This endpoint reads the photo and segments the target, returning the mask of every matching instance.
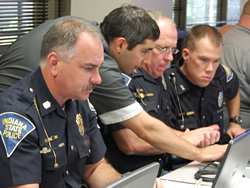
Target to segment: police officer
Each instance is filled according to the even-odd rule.
[[[106,149],[97,125],[95,112],[91,110],[91,106],[86,99],[88,98],[95,85],[100,83],[101,79],[98,70],[103,61],[103,55],[102,36],[97,28],[82,20],[76,19],[62,19],[52,26],[45,35],[42,41],[40,67],[36,71],[30,74],[3,92],[0,98],[0,128],[2,140],[0,138],[0,187],[23,187],[27,186],[49,188],[81,187],[81,180],[83,180],[91,187],[102,187],[120,177],[120,174],[103,159]]]
[[[219,64],[222,50],[222,35],[214,28],[207,25],[198,25],[189,30],[186,40],[186,46],[182,52],[182,57],[176,65],[166,71],[166,73],[170,81],[170,96],[172,103],[170,125],[174,128],[183,131],[188,128],[192,130],[201,127],[205,127],[214,124],[219,124],[221,135],[223,132],[223,107],[224,97],[227,104],[230,115],[230,117],[235,117],[239,116],[240,103],[239,90],[239,85],[237,75],[228,67]],[[233,138],[246,130],[240,127],[240,122],[235,122],[228,128],[227,133]]]
[[[130,90],[133,94],[136,100],[148,114],[168,124],[169,115],[171,104],[169,100],[168,88],[169,84],[163,75],[164,72],[168,65],[173,59],[172,53],[177,53],[178,49],[175,49],[177,42],[177,31],[175,25],[171,19],[159,11],[153,10],[149,10],[148,12],[157,22],[161,32],[159,39],[156,41],[155,46],[152,51],[150,63],[143,65],[128,76],[124,75],[124,79]],[[154,161],[159,161],[160,163],[159,175],[166,161],[166,153],[148,144],[141,139],[130,130],[125,128],[120,123],[107,126],[102,126],[104,140],[107,147],[107,151],[106,156],[113,166],[121,173],[133,170]],[[212,128],[210,129],[206,129],[202,132],[197,132],[193,135],[192,131],[186,134],[192,135],[185,139],[197,145],[200,143],[200,136],[201,134],[203,139],[203,132],[219,133]]]

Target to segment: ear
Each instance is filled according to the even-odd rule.
[[[189,50],[186,48],[184,48],[182,52],[182,56],[184,60],[184,62],[188,61],[189,55]]]
[[[122,52],[125,48],[126,50],[128,45],[126,39],[123,37],[119,37],[115,39],[115,48],[118,54]]]
[[[58,67],[59,63],[61,60],[60,56],[55,52],[51,52],[48,56],[47,59],[47,63],[50,69],[50,71],[53,76],[57,76],[58,72]]]

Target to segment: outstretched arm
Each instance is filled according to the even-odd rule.
[[[159,120],[151,116],[144,111],[132,118],[122,122],[123,126],[131,129],[138,136],[160,150],[164,151],[164,152],[173,154],[178,156],[184,158],[191,160],[204,161],[214,161],[222,158],[226,149],[226,146],[220,146],[216,145],[203,148],[199,148],[194,146],[190,142],[186,141],[178,136],[167,126]]]
[[[229,99],[225,98],[225,100],[227,107],[229,115],[230,118],[241,115],[240,114],[240,89],[238,89],[238,93],[237,94],[233,99]],[[233,138],[242,133],[245,132],[245,129],[242,128],[241,125],[233,122],[229,122],[229,127],[226,132],[230,135],[231,138]]]

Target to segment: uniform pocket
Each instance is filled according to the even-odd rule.
[[[221,109],[212,113],[212,123],[215,124],[220,124],[221,120],[222,122],[223,116],[223,109]]]
[[[56,171],[60,169],[62,166],[66,165],[66,152],[65,147],[61,147],[63,148],[57,148],[55,151],[54,149],[56,157],[56,163],[59,165],[56,169],[54,165],[55,165],[55,157],[52,151],[49,152],[45,154],[41,154],[42,156],[43,164],[43,168],[46,170],[52,170]]]
[[[79,154],[79,156],[81,159],[85,157],[88,157],[90,153],[90,140],[88,135],[84,135],[82,139],[81,140],[77,140],[77,146]]]

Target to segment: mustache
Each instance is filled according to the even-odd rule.
[[[88,86],[83,88],[84,89],[94,89],[96,86],[96,84],[92,84]]]

